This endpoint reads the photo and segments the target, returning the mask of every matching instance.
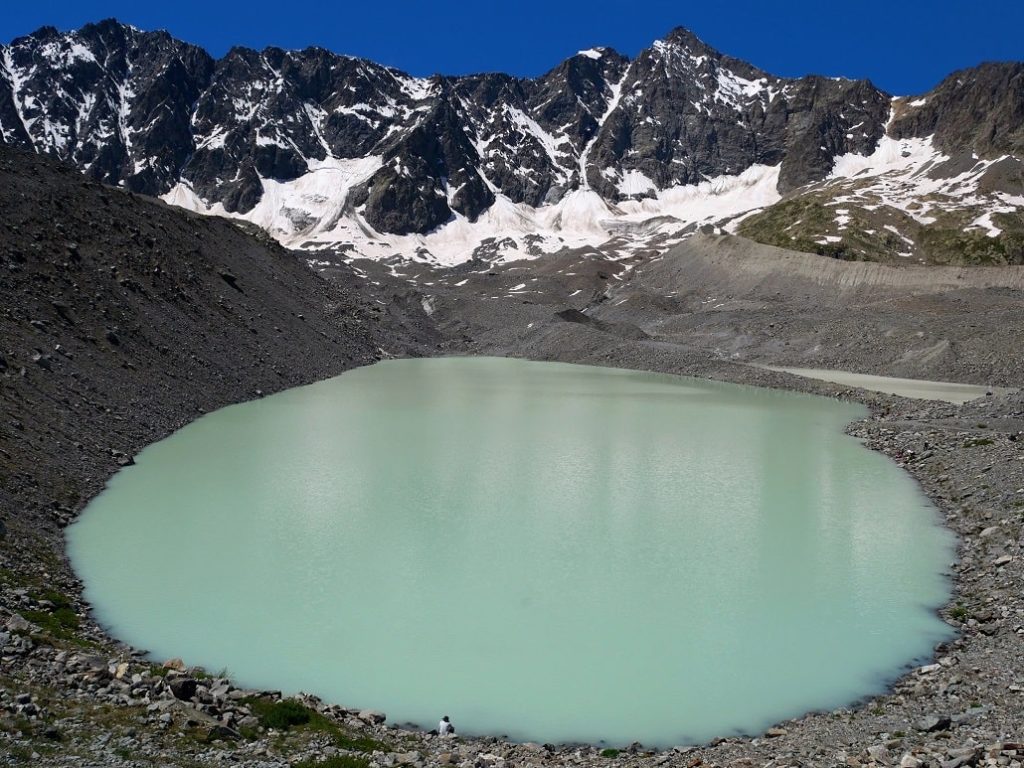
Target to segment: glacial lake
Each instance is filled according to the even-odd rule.
[[[115,635],[161,659],[178,656],[215,672],[226,668],[242,686],[314,693],[331,702],[386,711],[390,722],[432,727],[447,713],[462,734],[506,735],[515,740],[672,746],[738,733],[756,734],[781,719],[840,706],[878,692],[952,633],[934,611],[947,600],[954,540],[911,478],[842,430],[866,411],[860,406],[812,396],[624,370],[491,358],[386,361],[318,383],[211,413],[141,452],[135,465],[119,471],[68,532],[70,554],[99,620]]]

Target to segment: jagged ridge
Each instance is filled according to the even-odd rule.
[[[819,77],[779,78],[713,50],[686,29],[677,29],[632,60],[606,47],[583,51],[535,80],[494,74],[422,79],[371,62],[312,47],[301,51],[233,49],[220,60],[163,32],[146,32],[109,20],[63,34],[49,26],[0,48],[0,138],[75,163],[94,178],[202,210],[246,216],[291,245],[340,245],[373,255],[460,243],[463,256],[512,249],[535,253],[604,240],[668,244],[694,223],[717,221],[776,201],[779,196],[828,178],[841,156],[872,154],[889,128],[895,138],[935,137],[941,148],[993,157],[1021,151],[1022,65],[990,65],[953,76],[922,100],[904,100],[894,116],[892,98],[868,82]],[[677,192],[724,177],[738,177],[724,189],[738,199],[690,215],[694,194]],[[486,224],[470,235],[456,227],[440,243],[403,239],[482,219]],[[530,241],[529,232],[548,229],[557,234]],[[363,239],[379,246],[376,250],[355,248]],[[756,189],[749,202],[739,198],[748,186]]]

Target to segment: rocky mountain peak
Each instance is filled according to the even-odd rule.
[[[661,42],[664,46],[687,51],[694,55],[701,56],[710,56],[717,57],[721,55],[689,29],[682,26],[677,26],[664,37]],[[655,43],[654,48],[662,47]]]

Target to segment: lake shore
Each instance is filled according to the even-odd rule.
[[[732,363],[667,357],[626,344],[615,352],[603,351],[601,364],[785,389],[863,402],[871,409],[871,418],[851,424],[847,431],[893,459],[917,480],[960,540],[959,558],[953,569],[954,597],[941,616],[960,631],[957,639],[936,649],[935,661],[895,679],[890,690],[855,706],[784,722],[760,736],[723,738],[709,745],[651,752],[638,745],[547,747],[512,744],[493,738],[438,740],[418,731],[390,727],[375,713],[306,700],[349,732],[366,735],[390,746],[374,759],[382,766],[404,761],[432,765],[472,763],[608,764],[610,750],[621,749],[615,764],[652,761],[668,765],[717,765],[799,760],[809,764],[881,764],[956,760],[977,754],[1015,736],[1022,693],[1015,662],[1024,641],[1024,611],[1011,586],[1021,583],[1020,523],[1024,500],[1024,460],[1024,397],[1004,394],[960,406],[899,398]],[[162,753],[166,734],[176,727],[208,735],[196,741],[195,757],[216,752],[269,760],[328,754],[334,749],[312,737],[304,742],[296,730],[293,744],[277,752],[266,735],[233,743],[240,721],[253,728],[251,708],[226,703],[241,700],[229,680],[217,678],[184,701],[170,687],[150,689],[148,679],[196,679],[187,667],[159,676],[136,652],[112,642],[87,622],[76,635],[98,644],[85,654],[66,644],[41,642],[12,655],[4,673],[4,687],[19,696],[12,685],[29,685],[40,690],[29,703],[46,710],[46,701],[73,696],[79,713],[60,718],[64,733],[78,717],[88,731],[89,711],[127,698],[126,713],[136,707],[132,677],[144,673],[145,705],[127,738],[145,753]],[[4,616],[25,609],[26,595],[8,586],[2,591]],[[596,363],[592,356],[558,356],[563,362]],[[77,581],[64,584],[70,598],[80,600]],[[204,742],[211,732],[223,727],[225,741]],[[226,725],[209,713],[234,712]],[[59,750],[41,757],[64,764]],[[81,677],[93,681],[83,689]]]

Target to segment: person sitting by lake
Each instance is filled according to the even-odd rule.
[[[450,721],[449,716],[445,715],[439,723],[438,732],[440,736],[455,735],[455,730],[454,726]]]

